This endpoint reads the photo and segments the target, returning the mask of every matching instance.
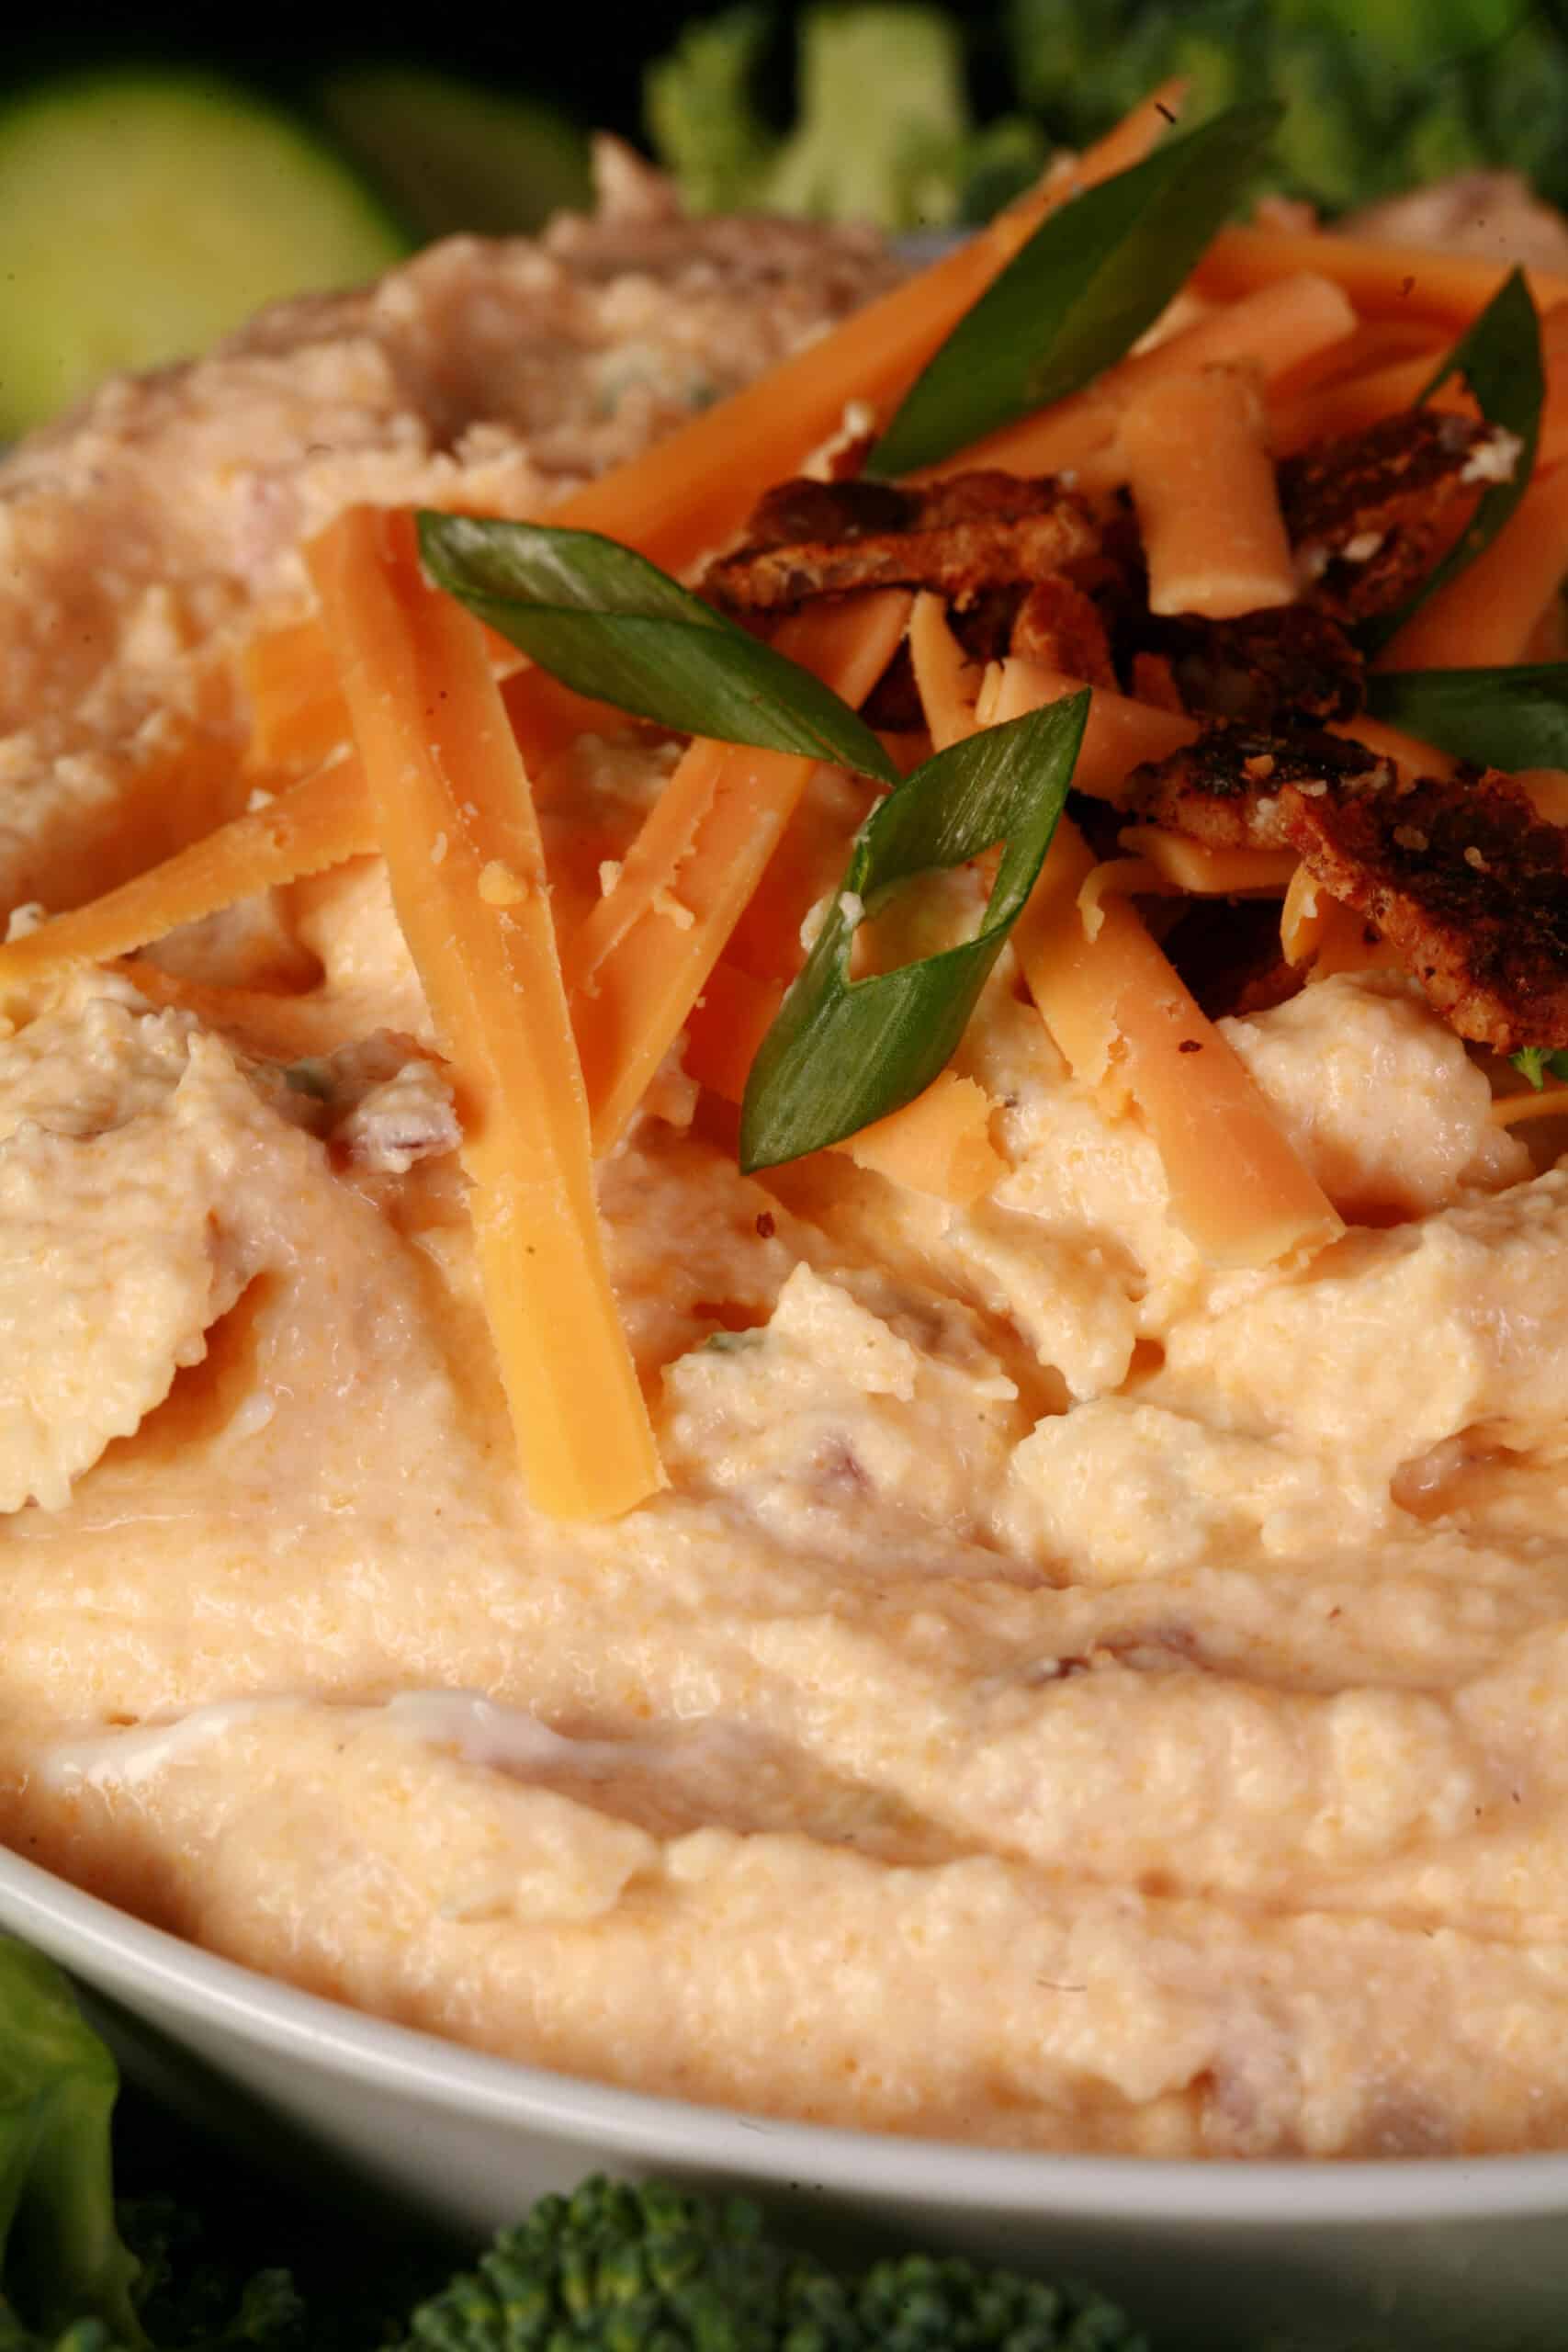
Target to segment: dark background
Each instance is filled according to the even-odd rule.
[[[66,29],[6,30],[0,60],[0,87],[17,87],[47,74],[133,62],[204,67],[238,75],[293,105],[308,105],[311,86],[333,69],[369,62],[419,65],[553,100],[587,125],[639,135],[643,66],[669,49],[682,25],[721,12],[728,0],[470,0],[460,7],[429,0],[421,18],[363,6],[325,7],[311,19],[242,6],[198,12],[152,5],[96,17],[73,15]],[[998,28],[1003,0],[949,0],[950,12],[964,24],[975,92],[981,117],[1011,103]],[[795,6],[777,0],[773,70],[764,78],[782,123],[791,116]]]
[[[305,100],[313,83],[333,69],[365,62],[414,64],[479,80],[493,86],[554,99],[584,122],[634,134],[639,121],[641,73],[646,62],[668,48],[682,24],[716,10],[672,0],[625,0],[611,7],[571,0],[469,0],[460,7],[429,0],[423,22],[367,7],[326,6],[313,21],[289,21],[243,4],[198,12],[152,5],[74,21],[68,30],[36,28],[18,39],[7,28],[0,73],[9,86],[54,72],[131,62],[205,67],[236,74],[294,104]]]

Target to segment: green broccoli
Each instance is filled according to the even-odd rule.
[[[1178,73],[1190,76],[1194,111],[1206,113],[1254,89],[1270,89],[1288,100],[1289,112],[1274,149],[1276,185],[1335,211],[1374,200],[1442,174],[1481,167],[1517,169],[1557,202],[1568,201],[1568,157],[1557,130],[1568,96],[1568,41],[1529,0],[1436,0],[1419,8],[1401,0],[1007,0],[1007,38],[1020,96],[1056,140],[1077,146],[1094,137],[1161,78]]]
[[[807,7],[798,21],[798,123],[786,134],[775,133],[762,117],[752,96],[770,47],[773,18],[765,7],[745,4],[687,28],[671,53],[649,67],[644,108],[651,141],[694,211],[749,208],[833,219],[866,218],[896,231],[939,225],[987,213],[1018,191],[1043,166],[1045,147],[1039,129],[1020,116],[1006,116],[976,131],[966,94],[964,36],[957,17],[918,0],[861,0],[861,6]]]
[[[767,2235],[758,2211],[745,2200],[704,2199],[660,2184],[636,2188],[594,2177],[569,2198],[545,2198],[520,2226],[502,2234],[478,2267],[412,2314],[408,2341],[428,2352],[957,2352],[957,2347],[996,2347],[996,2352],[1145,2352],[1145,2340],[1118,2308],[1092,2290],[1049,2286],[964,2261],[917,2256],[886,2258],[857,2278],[843,2278],[811,2256],[789,2254]]]
[[[799,20],[798,125],[785,136],[764,121],[756,101],[779,13],[753,1],[693,25],[646,77],[646,121],[654,146],[696,211],[750,206],[836,218],[868,216],[890,230],[986,217],[1036,173],[1051,145],[1083,146],[1168,75],[1188,76],[1192,115],[1202,118],[1247,96],[1271,90],[1289,103],[1270,168],[1270,184],[1336,213],[1465,168],[1513,168],[1533,180],[1546,198],[1568,204],[1568,148],[1559,131],[1568,103],[1568,31],[1526,0],[997,0],[986,8],[943,10],[919,0],[870,0],[806,8]],[[972,73],[1003,100],[1010,79],[1019,109],[976,126],[967,90]]]

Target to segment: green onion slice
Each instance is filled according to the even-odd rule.
[[[750,636],[641,556],[600,534],[513,521],[485,520],[424,511],[417,518],[422,556],[430,578],[528,656],[573,689],[673,730],[832,762],[893,786],[899,774],[866,721],[809,672]]]
[[[919,1094],[951,1059],[982,988],[1036,879],[1066,798],[1090,702],[1085,691],[953,744],[919,767],[874,811],[859,835],[839,894],[753,1064],[741,1106],[740,1164],[748,1171],[794,1159],[856,1132]],[[974,939],[879,975],[851,980],[852,935],[863,910],[874,915],[914,875],[958,865],[998,843],[1006,843],[982,924]]]
[[[1485,491],[1466,530],[1434,570],[1396,611],[1380,616],[1360,632],[1367,650],[1378,650],[1441,587],[1464,570],[1494,539],[1523,498],[1534,467],[1546,388],[1537,311],[1522,270],[1517,267],[1442,363],[1418,398],[1421,405],[1455,375],[1462,378],[1486,421],[1516,434],[1521,445],[1512,477]]]
[[[1049,215],[959,322],[919,376],[872,453],[870,469],[895,477],[935,463],[1003,425],[1077,390],[1125,354],[1180,288],[1208,243],[1240,198],[1284,112],[1276,102],[1252,102],[1232,107],[1193,131],[1163,144],[1141,164],[1077,197]]]

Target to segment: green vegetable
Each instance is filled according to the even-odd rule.
[[[30,428],[113,369],[157,365],[202,348],[274,297],[368,278],[403,254],[403,239],[352,173],[287,118],[238,87],[192,75],[126,74],[58,83],[12,100],[0,114],[0,437]]]
[[[851,2276],[780,2245],[749,2202],[697,2197],[655,2183],[634,2188],[591,2178],[570,2198],[548,2197],[434,2296],[400,2283],[395,2256],[367,2274],[341,2216],[315,2220],[304,2260],[323,2252],[330,2284],[301,2298],[285,2272],[261,2269],[240,2283],[231,2265],[207,2257],[201,2218],[164,2198],[120,2210],[140,2262],[117,2232],[111,2201],[108,2126],[117,2077],[110,2055],[81,2019],[62,1976],[41,1957],[0,1938],[0,2352],[367,2352],[389,2341],[388,2316],[409,2312],[394,2341],[431,2352],[1147,2352],[1144,2338],[1114,2305],[1089,2289],[1045,2284],[956,2259],[898,2256]],[[275,2226],[278,2199],[252,2194],[232,2215],[254,2245],[258,2213]],[[211,2197],[215,2169],[205,2154],[197,2159],[203,2197]],[[401,2288],[389,2312],[385,2290]]]
[[[1088,712],[1087,694],[979,734],[935,756],[901,781],[872,729],[826,686],[695,598],[645,559],[597,534],[421,512],[421,554],[433,580],[570,686],[675,729],[838,762],[895,786],[862,830],[837,903],[758,1054],[743,1102],[739,1159],[747,1171],[802,1155],[864,1126],[918,1094],[950,1059],[990,968],[1033,884],[1064,801]],[[860,905],[874,912],[899,883],[920,872],[953,866],[1006,842],[984,925],[973,941],[871,978],[850,982],[850,952]]]
[[[746,1172],[795,1158],[850,1135],[909,1101],[941,1072],[958,1043],[976,1000],[1038,874],[1066,795],[1089,707],[1085,692],[960,741],[919,766],[874,810],[860,834],[839,894],[751,1068],[742,1106],[739,1159]],[[918,874],[958,865],[998,842],[1006,843],[982,926],[972,940],[890,971],[851,981],[851,950],[862,909],[874,916],[898,887]]]
[[[877,219],[896,229],[945,224],[956,217],[967,187],[983,173],[992,174],[1005,150],[1011,195],[1043,164],[1043,142],[1015,119],[976,141],[965,94],[960,20],[934,8],[864,4],[851,8],[809,10],[800,22],[800,124],[774,155],[762,193],[767,208],[815,217]]]
[[[714,2201],[653,2184],[635,2189],[595,2177],[569,2198],[547,2197],[519,2228],[502,2234],[477,2269],[412,2315],[410,2340],[435,2352],[1145,2352],[1144,2339],[1117,2308],[1090,2290],[1045,2285],[958,2260],[915,2256],[884,2260],[858,2279],[843,2279],[810,2257],[790,2255],[766,2235],[757,2210],[742,2200]]]
[[[1568,201],[1568,154],[1559,131],[1568,96],[1568,38],[1531,0],[1005,0],[1006,42],[1020,98],[1056,141],[1079,146],[1096,136],[1158,80],[1177,72],[1190,75],[1194,110],[1226,106],[1251,89],[1273,88],[1289,96],[1290,111],[1272,154],[1273,183],[1336,212],[1400,193],[1431,176],[1481,166],[1522,171],[1554,202]]]
[[[592,202],[588,142],[582,130],[555,107],[531,98],[482,89],[444,74],[414,68],[375,67],[337,74],[315,92],[317,108],[345,151],[383,190],[402,219],[423,238],[462,232],[498,234],[532,232],[559,209],[588,209]]]
[[[1490,486],[1479,501],[1473,516],[1457,543],[1402,605],[1362,630],[1363,640],[1373,649],[1383,644],[1445,583],[1459,574],[1491,543],[1524,496],[1533,468],[1546,390],[1538,314],[1522,271],[1517,267],[1438,368],[1419,397],[1422,403],[1454,376],[1462,377],[1486,420],[1517,435],[1520,447],[1511,478]]]
[[[1543,1091],[1545,1074],[1549,1072],[1560,1080],[1568,1080],[1568,1052],[1540,1047],[1523,1048],[1509,1057],[1514,1067],[1520,1070],[1536,1091]]]
[[[694,212],[733,211],[755,205],[767,161],[777,149],[778,138],[752,104],[751,91],[770,40],[770,11],[761,6],[739,6],[709,19],[694,19],[682,31],[672,52],[647,67],[644,84],[644,119],[657,156],[676,179],[687,208]]]
[[[1453,670],[1370,673],[1367,679],[1368,707],[1372,715],[1463,758],[1511,771],[1532,767],[1568,768],[1568,662]]]
[[[866,722],[809,673],[751,637],[646,560],[611,539],[587,532],[424,512],[418,516],[422,556],[432,579],[545,668],[575,689],[673,729],[839,763],[890,785],[898,774]]]
[[[1041,130],[1018,115],[1003,117],[976,132],[966,93],[962,19],[936,6],[864,0],[863,6],[807,7],[798,21],[798,121],[787,135],[773,130],[755,102],[773,40],[774,11],[745,5],[686,27],[671,52],[647,69],[644,113],[651,142],[693,210],[765,209],[835,219],[864,218],[894,230],[943,225],[958,218],[984,218],[1036,175],[1046,157]]]
[[[1144,163],[1100,185],[1049,216],[960,322],[921,373],[871,455],[874,470],[896,476],[931,464],[1001,425],[1077,390],[1126,352],[1181,286],[1213,233],[1235,206],[1281,116],[1278,105],[1262,103],[1237,107],[1186,136],[1163,142]]]
[[[113,2204],[109,2122],[118,2083],[110,2053],[83,2020],[64,1980],[47,1960],[17,1942],[0,1938],[0,2348],[7,2327],[57,2331],[80,2319],[97,2319],[130,2346],[142,2340],[130,2293],[140,2265],[118,2233]]]

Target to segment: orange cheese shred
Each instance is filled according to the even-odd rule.
[[[785,987],[782,981],[763,979],[724,959],[715,966],[693,1008],[687,1026],[682,1065],[688,1075],[728,1102],[740,1103],[752,1062],[782,1003]]]
[[[1303,865],[1298,867],[1283,899],[1280,922],[1281,950],[1287,961],[1298,969],[1308,969],[1311,978],[1321,979],[1338,974],[1401,968],[1397,955],[1365,918],[1326,891]]]
[[[1103,922],[1102,900],[1109,895],[1176,895],[1178,887],[1168,881],[1148,859],[1132,857],[1103,860],[1090,869],[1077,893],[1076,903],[1086,938],[1092,941],[1098,936]]]
[[[1493,1124],[1510,1127],[1539,1119],[1568,1115],[1568,1085],[1548,1080],[1540,1092],[1531,1090],[1496,1098],[1489,1109]]]
[[[1366,713],[1359,713],[1352,720],[1329,722],[1325,731],[1359,743],[1378,756],[1391,760],[1403,777],[1450,779],[1461,765],[1456,756]]]
[[[917,687],[934,752],[945,749],[975,730],[974,707],[982,674],[953,633],[942,599],[929,591],[916,595],[908,631],[910,658]]]
[[[317,614],[299,621],[255,634],[242,651],[239,667],[252,712],[251,765],[286,773],[318,766],[351,739],[351,724],[333,650]],[[543,671],[533,668],[508,641],[488,629],[483,632],[525,765],[535,781],[577,738],[591,732],[613,732],[626,725],[626,715],[613,707],[579,695]]]
[[[1218,620],[1294,602],[1298,585],[1257,388],[1235,368],[1214,367],[1161,377],[1129,403],[1119,434],[1147,564],[1149,609],[1156,615],[1194,614]]]
[[[1409,408],[1419,400],[1434,375],[1442,347],[1433,343],[1413,358],[1409,357],[1311,390],[1274,407],[1270,413],[1270,439],[1276,458],[1294,455],[1314,442],[1359,433],[1376,422]],[[1441,387],[1427,404],[1439,411],[1462,412],[1470,408],[1462,386],[1451,382]]]
[[[1199,725],[1183,715],[1162,710],[1106,688],[1093,687],[1085,732],[1073,778],[1075,788],[1115,803],[1131,771],[1139,765],[1162,760],[1197,738]],[[1010,717],[1082,690],[1083,681],[1020,655],[988,667],[976,705],[976,717],[981,725],[995,724],[1003,707]]]
[[[987,1193],[1008,1170],[989,1137],[992,1100],[976,1082],[948,1069],[910,1102],[831,1148],[858,1165],[961,1206]],[[740,1102],[751,1063],[783,1001],[784,984],[759,978],[723,960],[715,967],[691,1016],[682,1064],[689,1075],[728,1102]]]
[[[847,404],[866,402],[886,422],[896,403],[949,334],[1045,217],[1083,189],[1141,162],[1173,120],[1184,83],[1163,84],[1076,162],[1053,167],[1034,189],[962,245],[786,359],[763,377],[665,436],[650,451],[613,469],[551,512],[551,522],[604,532],[678,573],[735,537],[767,488],[798,471],[810,455],[840,429]]]
[[[1509,273],[1508,266],[1421,246],[1387,243],[1325,232],[1237,226],[1223,229],[1211,243],[1193,275],[1196,288],[1213,297],[1237,299],[1265,284],[1306,272],[1325,277],[1341,288],[1363,319],[1389,315],[1456,328],[1468,324],[1497,292]],[[1568,277],[1531,266],[1525,273],[1538,308],[1544,310],[1568,298]]]
[[[396,907],[454,1073],[485,1305],[531,1500],[557,1517],[604,1518],[627,1510],[663,1484],[651,1428],[608,1277],[594,1196],[586,1102],[557,955],[541,845],[527,780],[478,624],[457,604],[423,582],[408,518],[361,508],[341,514],[309,552],[341,673]]]
[[[1127,405],[1168,377],[1216,366],[1247,365],[1267,386],[1345,342],[1356,329],[1355,312],[1344,292],[1322,275],[1306,272],[1262,287],[1240,300],[1221,306],[1148,349],[1130,356],[1106,371],[1094,385],[1004,428],[931,470],[936,476],[983,466],[1028,476],[1074,469],[1095,489],[1113,489],[1125,478],[1125,458],[1117,430]]]
[[[597,1152],[613,1146],[679,1033],[761,876],[817,763],[807,757],[697,740],[684,755],[624,861],[614,888],[585,922],[570,952],[568,976]],[[892,659],[906,628],[912,599],[906,591],[890,590],[807,606],[784,623],[773,642],[853,704],[863,700]]]
[[[1490,545],[1414,615],[1383,649],[1377,666],[1391,670],[1509,665],[1524,660],[1535,628],[1568,574],[1568,465],[1534,478],[1520,502]]]
[[[1007,1171],[1007,1164],[989,1138],[989,1121],[995,1104],[977,1081],[948,1069],[910,1102],[836,1146],[858,1166],[960,1205],[968,1205],[987,1193]]]
[[[252,728],[250,756],[253,765],[283,770],[307,770],[323,763],[349,736],[349,721],[332,653],[315,616],[255,633],[238,656],[241,677],[250,706]]]
[[[1089,941],[1077,902],[1096,861],[1075,826],[1061,820],[1035,888],[1013,931],[1013,944],[1036,1005],[1074,1073],[1114,1104],[1132,1097],[1147,1125],[1166,1171],[1173,1215],[1205,1258],[1223,1266],[1260,1266],[1316,1249],[1344,1229],[1329,1200],[1288,1140],[1237,1055],[1201,1011],[1125,898],[1103,899],[1098,935]],[[994,701],[998,722],[1031,707],[1037,681],[1010,662]]]
[[[160,864],[88,904],[47,922],[31,933],[0,946],[0,998],[73,964],[107,962],[146,947],[175,931],[269,888],[281,887],[377,848],[377,837],[362,771],[355,758],[345,756],[281,790],[265,807],[244,812]]]
[[[1529,794],[1537,813],[1544,821],[1568,827],[1568,771],[1553,768],[1536,768],[1513,772],[1513,780]]]
[[[1122,830],[1121,844],[1145,862],[1173,889],[1197,896],[1278,896],[1289,886],[1298,864],[1292,851],[1262,848],[1214,846],[1158,826],[1134,825]]]

